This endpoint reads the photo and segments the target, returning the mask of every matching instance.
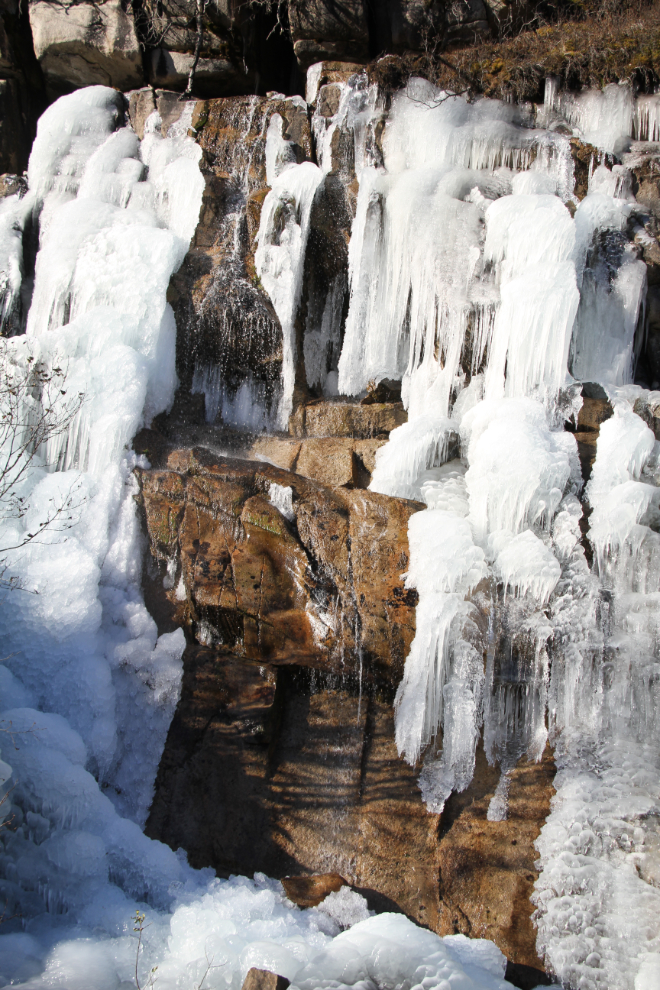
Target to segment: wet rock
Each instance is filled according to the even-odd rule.
[[[571,155],[573,162],[575,182],[574,187],[574,193],[578,200],[582,200],[587,195],[590,175],[595,165],[600,159],[600,151],[592,145],[583,142],[573,136],[570,140]]]
[[[603,389],[599,385],[598,388],[601,394],[593,394],[593,388],[589,393],[588,386],[583,386],[583,404],[578,414],[577,423],[577,431],[599,431],[601,425],[613,415],[613,408]]]
[[[27,182],[24,177],[12,174],[4,174],[0,176],[0,199],[15,195],[21,197],[27,192]]]
[[[213,866],[221,875],[263,873],[285,879],[286,893],[299,904],[293,883],[309,895],[310,874],[336,873],[364,895],[372,909],[402,912],[442,935],[457,932],[493,939],[514,963],[538,971],[530,894],[537,874],[533,843],[548,812],[554,768],[548,753],[540,765],[521,761],[512,773],[507,820],[489,823],[486,813],[499,781],[499,771],[487,764],[482,748],[478,752],[475,778],[465,792],[449,799],[442,815],[427,813],[417,783],[418,770],[399,759],[394,738],[393,697],[398,674],[372,684],[362,676],[355,655],[347,656],[342,677],[289,665],[253,664],[198,645],[185,651],[182,692],[163,753],[147,833],[177,848],[185,848],[194,867]]]
[[[306,101],[310,104],[314,104],[321,88],[329,84],[335,85],[347,82],[352,75],[364,71],[364,64],[339,61],[322,61],[316,63],[308,69],[306,76]]]
[[[391,688],[370,689],[357,664],[347,656],[342,678],[287,665],[273,668],[219,656],[216,651],[192,646],[185,654],[181,699],[174,717],[159,770],[147,833],[177,848],[185,848],[194,867],[211,865],[222,875],[262,872],[277,878],[333,872],[343,876],[366,897],[372,909],[401,911],[437,930],[438,919],[437,850],[438,816],[428,814],[420,799],[415,770],[400,760],[395,746]],[[270,706],[271,679],[276,678]]]
[[[272,464],[287,471],[295,471],[297,459],[301,448],[301,441],[265,436],[256,439],[252,447],[250,453],[252,457]]]
[[[366,397],[361,400],[361,405],[369,405],[377,403],[392,403],[401,401],[401,382],[389,379],[383,379],[377,383],[368,383]]]
[[[321,903],[329,893],[339,891],[342,887],[347,885],[347,881],[337,873],[328,873],[330,874],[315,875],[307,877],[284,877],[281,882],[287,896],[292,902],[302,908],[314,907]]]
[[[297,162],[311,158],[311,134],[306,108],[300,100],[239,97],[198,102],[191,121],[203,153],[201,168],[206,182],[199,222],[188,255],[170,283],[169,296],[177,320],[177,369],[184,388],[207,393],[207,418],[212,421],[235,408],[235,395],[243,385],[249,390],[248,404],[272,413],[279,399],[282,352],[282,331],[270,299],[261,286],[253,262],[262,204],[268,191],[266,178],[265,147],[269,121],[275,113],[283,119],[283,133]]]
[[[286,990],[290,984],[290,980],[285,977],[281,976],[269,971],[252,967],[248,972],[243,983],[242,990]]]
[[[119,0],[108,0],[104,4],[85,3],[57,6],[42,0],[33,0],[29,6],[34,48],[52,98],[79,88],[92,85],[107,85],[123,91],[139,87],[143,82],[142,55],[131,11],[126,11]]]
[[[404,588],[401,576],[407,570],[407,526],[410,515],[421,508],[421,504],[365,491],[329,488],[262,463],[215,457],[205,450],[176,451],[169,454],[167,469],[138,472],[153,557],[166,587],[153,580],[151,595],[167,601],[196,640],[222,653],[263,663],[291,663],[341,671],[349,651],[362,650],[365,673],[370,676],[387,669],[400,669],[413,637],[416,595]],[[269,499],[274,484],[290,491],[291,505],[284,515]],[[168,611],[162,601],[153,602],[154,611]]]
[[[26,169],[38,118],[46,104],[42,72],[34,53],[27,5],[16,0],[0,0],[0,172],[19,174]]]
[[[656,392],[646,392],[636,399],[633,409],[635,413],[643,419],[654,433],[656,439],[660,439],[660,395]]]
[[[655,216],[660,216],[660,145],[656,142],[648,142],[636,141],[631,144],[630,150],[622,156],[622,164],[633,173],[635,181],[635,197],[638,203],[645,207]]]
[[[407,415],[401,403],[375,403],[364,405],[357,403],[318,400],[299,407],[290,418],[289,431],[294,437],[352,437],[364,439],[378,437],[387,437],[391,430],[407,421]]]

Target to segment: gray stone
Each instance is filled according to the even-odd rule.
[[[254,91],[255,82],[254,75],[225,57],[199,58],[195,72],[194,91],[201,96],[235,95]],[[191,53],[185,53],[158,48],[151,52],[149,66],[149,80],[153,86],[182,91],[185,89],[194,57]]]
[[[40,63],[51,95],[56,95],[94,84],[111,86],[124,91],[139,87],[143,81],[142,56],[132,16],[123,10],[120,0],[109,0],[102,4],[83,3],[67,7],[55,6],[45,0],[35,0],[29,9],[35,52]]]

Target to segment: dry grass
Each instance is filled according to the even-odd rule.
[[[399,88],[412,75],[420,75],[451,91],[469,91],[508,100],[541,102],[543,98],[544,81],[547,76],[557,76],[565,88],[574,89],[628,80],[639,90],[651,93],[660,82],[660,0],[650,3],[629,5],[624,11],[618,4],[613,10],[601,3],[571,3],[574,16],[533,30],[521,31],[516,37],[496,42],[484,42],[438,55],[432,52],[422,55],[387,56],[370,65],[370,74],[387,88]]]

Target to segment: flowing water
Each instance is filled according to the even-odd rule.
[[[535,894],[539,949],[560,979],[584,990],[654,990],[660,978],[660,445],[633,407],[660,397],[630,384],[644,320],[646,269],[628,235],[637,214],[627,171],[606,161],[631,141],[657,138],[660,101],[617,86],[571,99],[549,82],[542,109],[448,97],[418,79],[388,102],[359,75],[345,85],[335,118],[313,121],[320,164],[291,162],[276,114],[267,134],[268,183],[255,264],[283,328],[282,394],[272,425],[285,426],[293,401],[296,316],[313,198],[330,167],[335,132],[351,137],[359,189],[349,249],[350,299],[337,366],[314,365],[313,377],[330,394],[360,395],[372,380],[399,378],[409,417],[378,454],[372,490],[422,501],[428,507],[411,517],[408,585],[419,593],[416,634],[396,699],[396,740],[402,759],[424,761],[419,786],[430,810],[440,811],[450,792],[468,787],[480,738],[503,774],[489,811],[491,821],[506,818],[508,773],[523,754],[538,760],[550,741],[559,767],[552,810],[538,842],[541,871]],[[67,506],[67,522],[8,554],[8,574],[18,585],[0,604],[4,660],[0,667],[0,775],[14,786],[3,808],[15,817],[2,836],[0,893],[14,919],[0,935],[0,978],[22,987],[121,988],[132,986],[136,952],[130,917],[140,907],[150,916],[139,976],[158,964],[158,987],[239,987],[249,965],[275,969],[301,987],[503,987],[503,957],[491,943],[457,936],[441,939],[400,917],[370,918],[360,895],[331,895],[320,909],[294,910],[268,878],[217,880],[142,833],[159,759],[180,688],[183,632],[159,636],[140,595],[142,541],[134,500],[132,436],[174,400],[176,327],[165,293],[195,230],[203,189],[198,146],[187,135],[190,106],[165,139],[153,114],[141,143],[123,120],[123,102],[113,90],[97,86],[62,98],[42,116],[29,167],[27,196],[6,198],[0,211],[3,317],[12,328],[27,311],[27,333],[7,340],[6,367],[19,380],[31,363],[64,370],[67,393],[85,396],[70,425],[31,461],[20,480],[21,516],[2,506],[0,549],[20,544],[55,506]],[[615,411],[601,427],[591,479],[583,492],[576,440],[563,424],[575,419],[582,401],[578,382],[600,382]],[[588,195],[578,204],[566,121],[596,147]],[[36,224],[40,235],[33,285],[23,280],[22,244]],[[338,339],[341,305],[331,298],[316,337]],[[587,562],[580,524],[586,497],[592,563]]]

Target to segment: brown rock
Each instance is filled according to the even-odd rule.
[[[597,148],[576,138],[572,137],[570,141],[571,155],[573,162],[575,179],[574,194],[581,201],[587,194],[590,174],[594,166],[600,159],[600,153]]]
[[[27,190],[27,180],[22,176],[10,174],[4,174],[0,176],[0,199],[15,195],[23,196]]]
[[[268,971],[252,967],[247,974],[241,990],[286,990],[290,983],[287,978]]]
[[[591,430],[587,430],[583,431],[579,430],[575,434],[578,450],[578,456],[580,461],[582,477],[585,484],[590,478],[597,451],[598,432]]]
[[[301,445],[300,441],[266,436],[257,438],[252,446],[250,454],[257,459],[268,462],[287,471],[294,471]]]
[[[289,431],[294,437],[353,437],[363,439],[388,436],[391,430],[407,421],[407,415],[401,403],[376,403],[365,405],[354,403],[319,400],[300,407],[290,418]]]
[[[407,569],[407,522],[421,504],[364,491],[334,490],[262,463],[217,457],[202,449],[171,451],[165,470],[139,471],[148,532],[154,559],[168,566],[168,592],[153,581],[151,593],[170,602],[170,610],[183,610],[186,624],[199,642],[229,654],[264,663],[295,663],[330,669],[344,669],[346,652],[355,649],[357,633],[367,676],[394,665],[398,670],[414,633],[415,594],[405,591],[401,576]],[[291,488],[294,519],[290,522],[268,500],[272,483]],[[161,615],[169,611],[161,601],[153,601],[152,608]]]
[[[451,795],[447,803],[440,823],[439,868],[441,907],[438,929],[441,934],[460,932],[471,937],[486,937],[494,940],[508,958],[519,964],[544,970],[535,950],[536,934],[532,919],[532,906],[529,899],[538,875],[534,843],[549,812],[555,769],[551,751],[547,748],[541,763],[531,763],[523,757],[512,772],[506,821],[487,821],[488,807],[498,782],[499,771],[487,765],[483,751],[479,750],[473,781],[464,793]]]
[[[331,873],[302,877],[282,877],[282,885],[289,900],[302,908],[314,907],[321,903],[329,893],[339,891],[342,887],[347,885],[347,881],[337,873]]]
[[[601,424],[613,415],[613,409],[610,401],[606,398],[592,398],[583,396],[583,404],[578,415],[577,425],[578,431],[599,431]]]
[[[353,74],[365,71],[362,63],[352,63],[341,61],[323,61],[316,64],[311,72],[307,73],[306,101],[310,104],[315,103],[320,88],[328,84],[346,83]]]
[[[291,665],[275,668],[224,657],[209,648],[191,647],[185,652],[182,690],[159,769],[147,833],[177,848],[185,848],[194,867],[213,866],[220,874],[264,872],[277,878],[337,872],[361,892],[374,909],[401,911],[436,930],[438,921],[437,844],[438,816],[428,814],[420,798],[416,771],[398,758],[395,742],[391,690],[384,698],[370,689],[347,655],[343,680],[329,680]]]
[[[297,473],[331,487],[349,486],[354,487],[367,487],[375,461],[375,451],[387,441],[354,441],[347,437],[328,438],[306,439],[301,444],[296,466]]]

